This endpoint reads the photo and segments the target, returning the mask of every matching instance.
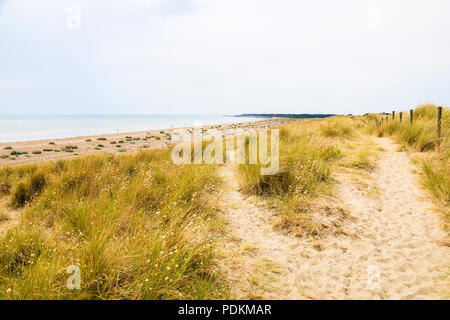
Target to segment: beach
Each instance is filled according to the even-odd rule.
[[[75,158],[80,155],[95,154],[106,152],[117,154],[134,152],[143,149],[163,148],[172,145],[171,136],[176,128],[170,129],[161,129],[141,131],[94,135],[55,139],[49,139],[0,143],[0,167],[10,165],[14,165],[30,163],[37,163],[45,161]],[[238,128],[245,129],[270,128],[293,120],[292,119],[280,118],[265,119],[248,122],[237,122],[241,120],[236,117],[236,123],[209,125],[202,126],[203,129],[216,129],[222,132],[228,129]],[[183,127],[183,129],[191,130],[195,127]]]
[[[176,128],[1,144],[1,154],[9,156],[2,160],[0,174],[0,252],[4,252],[0,274],[6,281],[0,284],[0,299],[42,298],[47,299],[181,299],[448,299],[448,268],[449,262],[448,205],[438,203],[448,197],[448,193],[434,195],[419,185],[421,169],[414,162],[421,158],[416,149],[402,151],[400,138],[387,135],[391,127],[377,124],[383,115],[371,114],[363,117],[343,116],[320,119],[262,119],[257,121],[183,128],[195,135],[197,130],[206,137],[210,128],[231,136],[229,129],[252,129],[279,128],[279,155],[277,172],[264,176],[257,164],[244,164],[228,161],[218,165],[202,162],[195,165],[180,165],[172,159],[171,145],[178,142]],[[410,126],[425,127],[435,122],[435,106],[420,106],[414,113],[430,115],[424,119],[417,118],[412,126],[409,121],[397,122],[397,130],[410,130]],[[439,183],[442,191],[448,183],[447,164],[435,161],[442,158],[441,149],[426,152],[428,157],[434,157],[433,168],[444,180],[428,178],[433,186]],[[69,292],[60,273],[73,266],[80,268],[82,275],[80,290]],[[223,145],[228,160],[237,157],[238,149]],[[448,132],[446,128],[442,133],[442,151],[448,150]],[[206,288],[200,296],[195,289],[199,282]]]

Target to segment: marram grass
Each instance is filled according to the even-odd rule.
[[[423,157],[418,157],[423,173],[422,182],[434,195],[441,204],[444,212],[447,216],[447,224],[450,225],[450,128],[450,109],[443,106],[441,122],[441,135],[439,138],[436,131],[437,109],[437,105],[428,103],[417,106],[413,112],[413,121],[412,126],[410,123],[409,112],[403,112],[403,121],[399,123],[398,112],[394,121],[389,117],[389,122],[377,127],[374,125],[374,121],[370,121],[370,129],[380,137],[385,136],[391,137],[405,147],[421,153]],[[370,114],[370,118],[381,117],[378,115]]]
[[[295,235],[307,235],[318,236],[322,229],[312,220],[309,214],[311,199],[329,190],[332,185],[331,172],[333,163],[343,155],[335,142],[338,139],[344,139],[352,137],[354,133],[351,120],[343,118],[333,118],[325,120],[312,120],[296,122],[280,128],[280,169],[275,175],[259,175],[261,164],[250,164],[240,165],[241,180],[242,190],[247,193],[263,197],[276,207],[280,214],[281,225],[283,229],[291,230]],[[336,123],[339,123],[337,130],[333,129]]]
[[[18,225],[0,235],[0,299],[195,299],[220,298],[226,295],[225,288],[213,262],[214,252],[214,239],[210,229],[218,228],[214,210],[209,198],[219,181],[216,174],[216,166],[198,165],[175,166],[170,159],[170,150],[151,150],[132,155],[113,156],[109,155],[85,156],[78,159],[0,169],[1,197],[7,201],[10,210],[22,210],[21,220]],[[69,275],[65,272],[70,265],[79,266],[81,271],[81,290],[69,290],[66,285]]]

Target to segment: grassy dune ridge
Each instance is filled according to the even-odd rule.
[[[441,136],[439,139],[436,132],[437,105],[429,103],[420,105],[414,109],[413,116],[413,124],[410,125],[409,112],[404,112],[403,121],[399,123],[398,114],[393,122],[390,115],[388,121],[377,127],[374,123],[374,121],[370,121],[369,130],[380,137],[385,136],[391,137],[398,142],[402,144],[404,149],[409,149],[418,152],[416,160],[422,168],[423,176],[422,182],[431,191],[442,206],[447,217],[447,225],[450,218],[450,213],[449,209],[450,205],[450,109],[443,106],[441,122]],[[366,116],[371,119],[380,118],[379,115],[370,114]]]
[[[214,248],[217,233],[222,231],[223,226],[216,214],[217,198],[214,193],[221,183],[217,173],[218,165],[174,165],[170,159],[171,147],[164,150],[141,151],[135,154],[82,156],[77,159],[0,168],[0,222],[9,220],[12,212],[20,212],[19,223],[0,233],[0,299],[201,299],[230,297],[226,281],[216,265]],[[412,149],[423,171],[423,182],[433,192],[447,214],[450,203],[449,140],[450,110],[444,108],[442,123],[442,137],[438,140],[435,131],[436,105],[421,105],[414,111],[414,123],[410,127],[408,117],[376,127],[374,118],[381,115],[371,114],[364,116],[339,116],[323,119],[300,120],[280,127],[280,169],[275,175],[261,175],[261,165],[239,165],[239,178],[243,192],[262,198],[279,212],[279,226],[293,235],[321,237],[327,229],[337,233],[345,212],[336,206],[333,191],[336,175],[342,172],[356,180],[364,180],[377,164],[377,154],[382,151],[374,141],[374,137],[390,136],[403,145],[401,150]],[[71,265],[77,265],[81,268],[82,290],[68,290],[66,268]],[[314,215],[318,213],[333,219],[332,223],[326,225]]]
[[[247,193],[263,197],[280,212],[281,227],[297,235],[307,235],[320,236],[323,226],[312,218],[311,212],[317,209],[317,204],[330,194],[334,184],[333,174],[342,170],[354,170],[355,180],[359,180],[376,167],[378,152],[383,151],[370,138],[388,136],[403,145],[401,151],[409,148],[420,153],[421,157],[413,157],[422,169],[422,182],[435,196],[440,203],[448,226],[450,201],[450,109],[443,108],[441,138],[436,137],[436,105],[426,104],[417,107],[414,111],[414,123],[410,126],[408,117],[404,112],[403,122],[399,122],[397,113],[395,122],[389,114],[389,121],[380,126],[376,125],[374,119],[384,117],[378,114],[370,114],[363,116],[338,116],[320,120],[303,121],[280,127],[280,170],[275,176],[260,176],[259,171],[260,165],[241,165],[240,169],[243,189]]]
[[[82,157],[78,159],[0,169],[1,196],[11,208],[22,211],[19,225],[3,234],[0,239],[0,299],[182,299],[221,298],[225,292],[212,263],[214,242],[211,231],[218,227],[210,197],[219,182],[213,165],[177,166],[170,161],[170,150],[143,151],[135,155],[103,155]],[[66,267],[78,264],[81,268],[82,290],[68,290],[66,286]]]
[[[360,131],[367,123],[366,119],[359,117],[352,118],[348,117],[333,117],[328,119],[303,121],[280,127],[280,169],[277,174],[264,176],[259,175],[261,164],[252,165],[250,164],[240,165],[241,183],[244,192],[263,197],[280,212],[280,224],[283,229],[300,236],[307,235],[320,236],[324,226],[312,218],[310,213],[312,205],[317,202],[320,196],[329,195],[334,183],[332,172],[337,165],[356,167],[360,164],[360,160],[355,160],[353,152],[347,152],[346,143],[352,143],[361,135]]]

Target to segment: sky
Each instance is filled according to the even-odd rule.
[[[427,101],[448,105],[450,92],[450,0],[341,0],[276,0],[0,0],[0,114],[69,114],[92,113],[159,114],[315,113],[360,114],[405,109]]]

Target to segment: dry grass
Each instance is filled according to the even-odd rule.
[[[396,120],[392,121],[391,116],[388,123],[384,122],[383,125],[376,127],[372,120],[368,129],[380,136],[389,136],[394,138],[398,142],[402,144],[402,150],[410,149],[422,153],[422,156],[417,159],[422,168],[423,176],[423,183],[435,196],[440,203],[447,217],[447,225],[450,221],[450,132],[450,109],[444,106],[442,114],[441,135],[439,139],[436,133],[436,128],[437,106],[430,103],[426,103],[418,106],[414,111],[413,120],[413,124],[410,125],[409,112],[404,112],[403,122],[399,123],[397,114]],[[381,117],[378,115],[370,114],[367,118]]]
[[[214,254],[214,240],[210,233],[217,225],[214,208],[209,199],[219,181],[216,174],[216,167],[211,165],[177,166],[170,161],[170,150],[151,150],[132,155],[113,156],[108,154],[82,157],[72,160],[0,169],[1,197],[7,197],[12,210],[19,207],[22,212],[19,225],[5,232],[0,238],[0,299],[200,299],[225,297],[227,293],[212,261]],[[81,290],[69,290],[66,286],[67,277],[66,270],[69,265],[81,266]]]
[[[263,197],[280,212],[280,220],[278,226],[296,235],[318,236],[322,233],[324,225],[311,215],[311,211],[324,210],[328,207],[327,201],[320,201],[324,202],[322,207],[318,205],[318,198],[325,198],[330,192],[334,182],[332,172],[336,166],[349,166],[358,167],[364,170],[373,168],[373,162],[368,151],[360,150],[357,156],[353,156],[354,151],[344,145],[355,143],[360,137],[359,131],[363,129],[367,120],[360,117],[333,117],[327,119],[302,121],[287,125],[280,128],[280,169],[277,174],[265,176],[259,174],[260,165],[241,165],[242,188],[245,192]]]
[[[2,211],[0,211],[0,223],[6,221],[10,220],[10,218],[8,214]]]

